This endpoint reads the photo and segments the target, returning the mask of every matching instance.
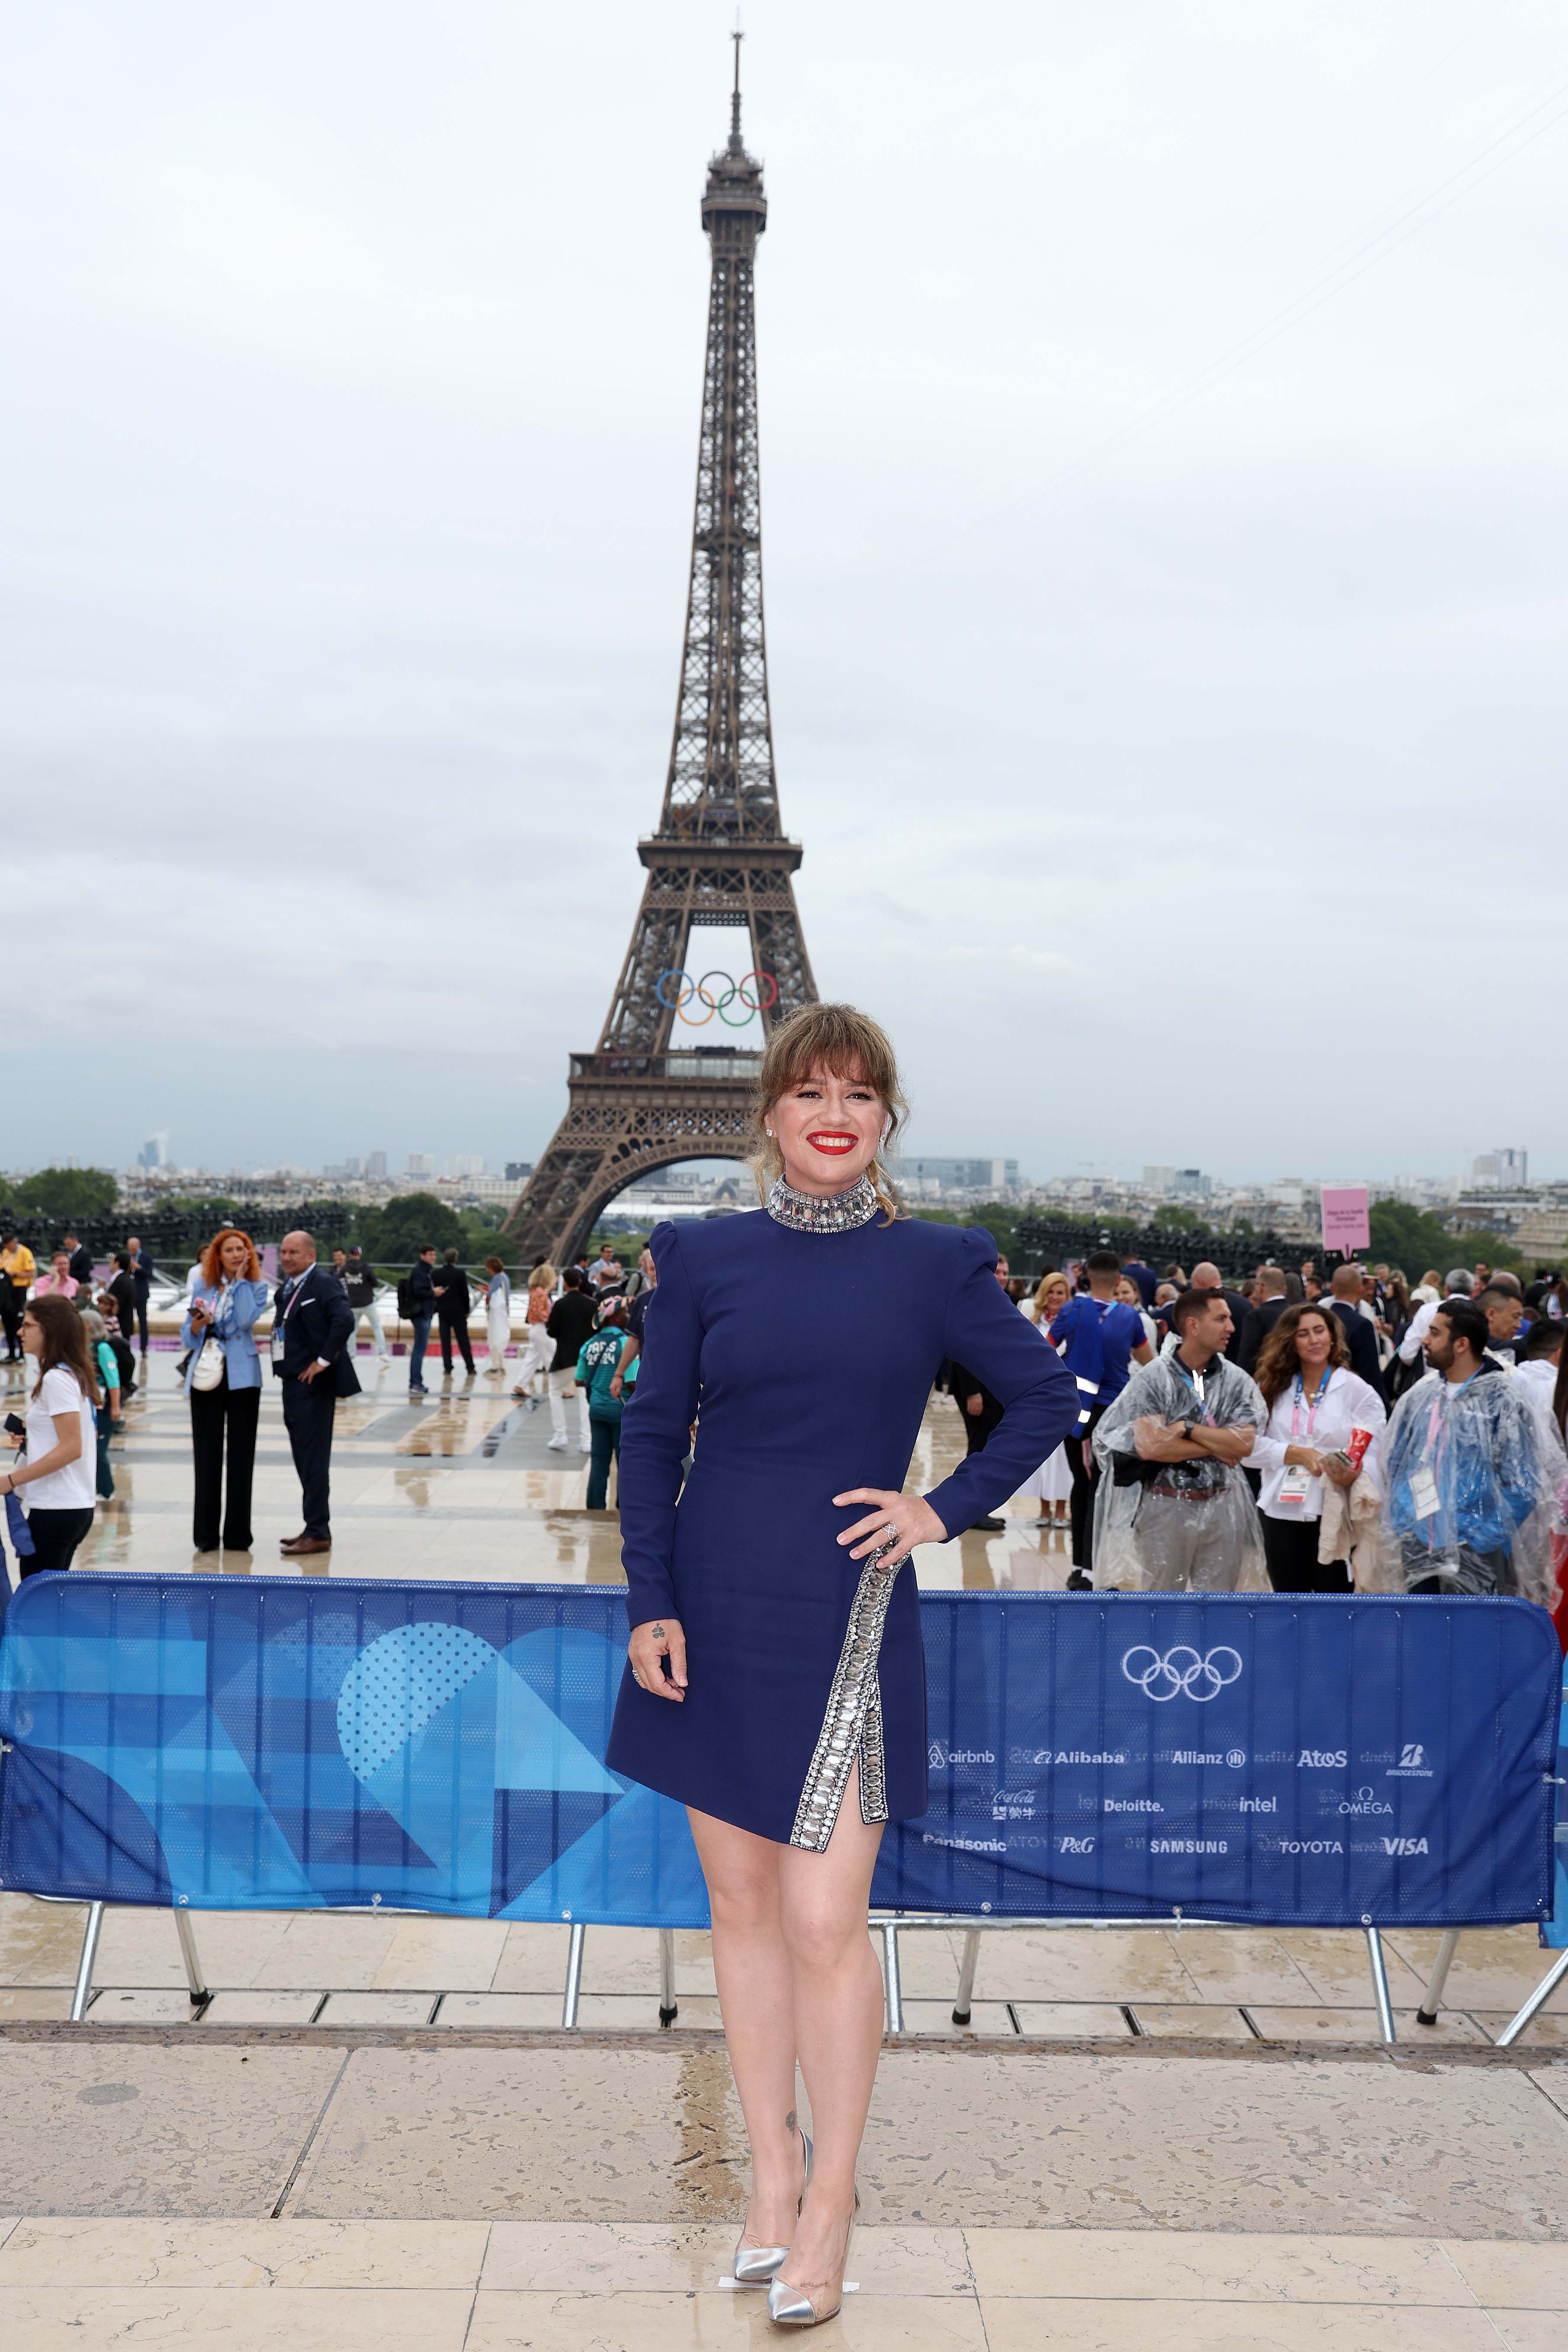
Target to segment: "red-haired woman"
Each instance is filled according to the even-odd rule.
[[[29,1302],[20,1330],[24,1355],[37,1360],[39,1372],[26,1415],[25,1438],[8,1433],[10,1444],[25,1449],[16,1468],[1,1473],[5,1492],[26,1492],[29,1527],[35,1548],[32,1559],[20,1561],[22,1575],[69,1569],[74,1552],[90,1528],[95,1505],[98,1387],[91,1366],[87,1328],[79,1311],[68,1299],[48,1295]]]
[[[193,1542],[198,1555],[219,1550],[226,1428],[227,1446],[227,1507],[222,1510],[222,1549],[247,1553],[252,1548],[251,1496],[262,1374],[253,1328],[268,1306],[268,1291],[251,1237],[239,1229],[225,1228],[205,1245],[181,1337],[190,1352],[184,1384],[191,1409],[195,1485]],[[205,1344],[216,1345],[224,1362],[216,1385],[195,1385],[196,1364]]]

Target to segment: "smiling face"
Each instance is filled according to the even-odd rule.
[[[1331,1339],[1324,1317],[1316,1313],[1303,1313],[1298,1324],[1295,1338],[1296,1350],[1302,1370],[1320,1378],[1331,1355]]]
[[[783,1154],[784,1180],[798,1191],[820,1196],[840,1192],[857,1181],[874,1160],[886,1121],[887,1111],[877,1091],[856,1071],[844,1077],[818,1067],[773,1102],[767,1122]]]

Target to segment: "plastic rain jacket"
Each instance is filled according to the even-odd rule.
[[[1219,1355],[1202,1372],[1203,1400],[1173,1351],[1139,1369],[1095,1429],[1093,1443],[1101,1473],[1096,1507],[1093,1570],[1097,1587],[1154,1591],[1268,1589],[1260,1521],[1243,1470],[1205,1458],[1173,1464],[1143,1463],[1137,1454],[1137,1422],[1150,1415],[1165,1423],[1194,1415],[1215,1426],[1250,1426],[1255,1437],[1268,1426],[1268,1410],[1253,1379]]]

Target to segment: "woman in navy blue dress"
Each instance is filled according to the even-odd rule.
[[[761,1066],[759,1158],[766,1211],[653,1234],[657,1274],[636,1393],[623,1418],[620,1503],[631,1636],[607,1759],[612,1769],[686,1804],[710,1894],[718,1993],[753,2158],[753,2190],[734,2265],[738,2284],[769,2287],[772,2317],[807,2326],[837,2310],[856,2201],[853,2178],[881,2042],[883,1989],[866,1920],[881,1826],[927,1811],[924,1666],[914,1577],[895,1574],[913,1546],[955,1537],[1016,1490],[1078,1422],[1077,1383],[999,1286],[988,1234],[902,1217],[880,1157],[905,1108],[888,1038],[851,1007],[814,1004],[774,1030]],[[934,1374],[949,1355],[980,1376],[1006,1409],[988,1444],[924,1499],[902,1488]],[[811,2101],[815,2150],[795,2130],[796,2058]],[[680,1465],[700,1415],[692,1470],[682,1492]]]

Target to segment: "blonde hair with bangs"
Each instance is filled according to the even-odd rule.
[[[910,1108],[900,1081],[894,1048],[885,1031],[868,1016],[848,1004],[815,1003],[799,1008],[773,1027],[763,1054],[751,1134],[751,1163],[760,1199],[765,1202],[772,1186],[784,1173],[783,1156],[776,1139],[766,1132],[766,1122],[777,1101],[819,1069],[842,1078],[858,1079],[878,1095],[889,1122],[877,1154],[867,1171],[889,1223],[906,1213],[884,1158],[908,1117]]]

